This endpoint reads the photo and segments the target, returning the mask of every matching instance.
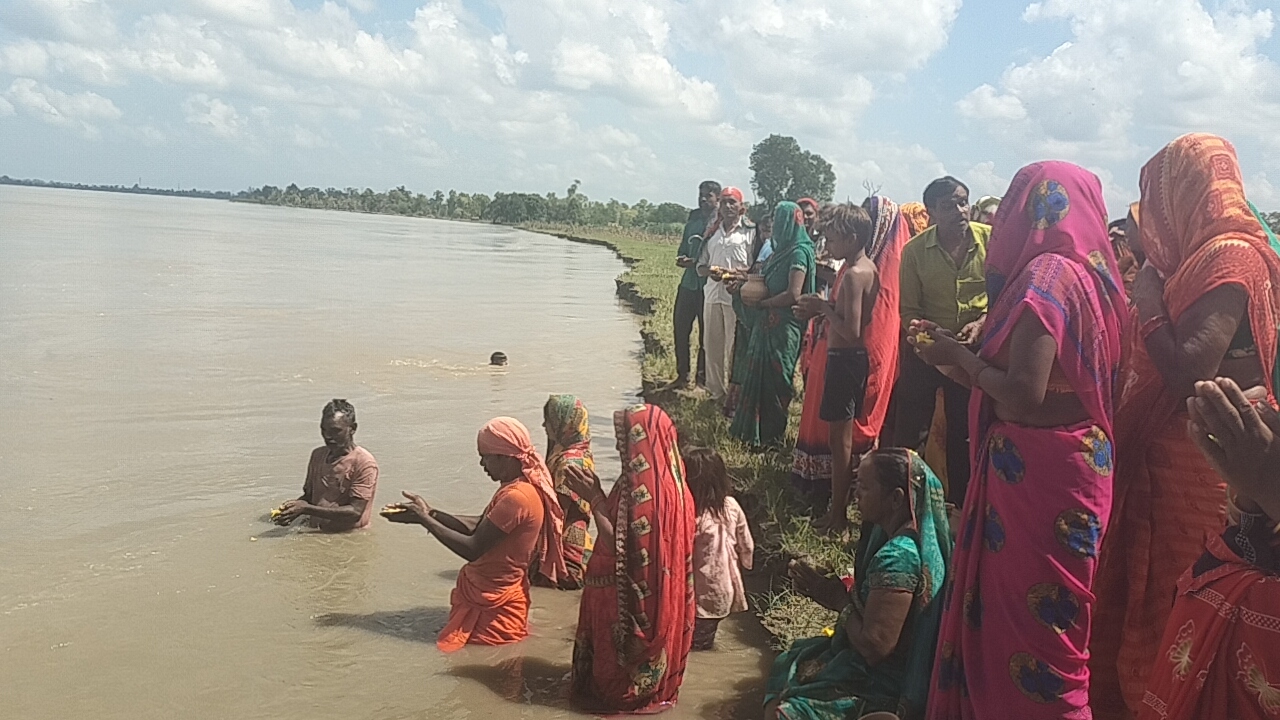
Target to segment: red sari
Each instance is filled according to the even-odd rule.
[[[1263,515],[1245,515],[1222,536],[1212,536],[1203,557],[1179,580],[1177,597],[1155,660],[1139,714],[1140,720],[1266,720],[1280,716],[1280,564],[1270,544],[1276,541],[1272,522]]]
[[[895,203],[885,197],[873,196],[867,201],[874,230],[872,241],[866,252],[877,268],[880,285],[870,321],[864,331],[864,344],[867,350],[870,368],[862,413],[853,421],[854,453],[868,452],[876,443],[887,418],[892,390],[897,379],[899,354],[901,339],[899,308],[900,287],[899,274],[902,248],[913,235],[911,228]]]
[[[827,322],[820,316],[811,320],[805,336],[801,356],[804,395],[801,416],[793,458],[791,481],[794,487],[810,500],[820,505],[824,503],[823,497],[830,497],[833,460],[829,442],[829,424],[820,418],[820,409],[825,383],[828,343]],[[830,291],[830,298],[833,303],[848,268],[847,264],[838,272]]]
[[[876,445],[888,413],[891,393],[897,377],[901,335],[899,313],[899,273],[902,248],[912,235],[910,225],[901,214],[897,205],[884,196],[874,196],[868,200],[873,229],[872,241],[865,250],[876,267],[881,283],[870,321],[864,331],[864,344],[868,354],[869,370],[862,411],[853,421],[853,451],[857,454],[868,452]],[[829,441],[829,424],[820,418],[820,408],[825,383],[828,337],[826,322],[820,317],[813,320],[806,340],[805,395],[793,462],[792,483],[805,494],[829,496],[832,471],[832,457]],[[847,268],[847,263],[837,277],[830,293],[833,303]]]
[[[664,410],[645,404],[615,414],[615,428],[621,448],[623,472],[608,496],[606,512],[614,520],[614,536],[600,538],[588,563],[573,656],[571,697],[584,710],[604,714],[626,713],[649,714],[669,709],[676,702],[692,641],[696,611],[692,569],[693,541],[696,517],[692,497],[686,485],[676,429]]]

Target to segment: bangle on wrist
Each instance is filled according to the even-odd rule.
[[[1167,315],[1162,314],[1158,314],[1142,322],[1139,328],[1139,336],[1144,340],[1162,327],[1170,324],[1170,320]]]

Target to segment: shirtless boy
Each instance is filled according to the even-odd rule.
[[[803,314],[824,318],[828,335],[828,354],[819,417],[829,423],[829,442],[832,455],[832,497],[828,515],[817,524],[838,535],[848,530],[847,508],[854,469],[858,463],[853,444],[853,420],[862,413],[868,377],[873,372],[883,372],[883,368],[871,368],[864,340],[864,331],[870,321],[880,285],[878,270],[865,251],[873,231],[869,215],[861,206],[845,203],[824,208],[820,220],[830,257],[844,262],[828,301],[815,293],[800,297],[800,309]],[[870,448],[858,448],[859,455]]]

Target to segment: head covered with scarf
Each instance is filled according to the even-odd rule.
[[[928,211],[924,204],[919,202],[909,202],[900,206],[899,210],[908,227],[910,236],[913,237],[919,234],[929,227],[931,223]]]
[[[1093,420],[1110,434],[1113,414],[1113,368],[1118,366],[1127,304],[1107,228],[1107,214],[1101,183],[1093,173],[1071,163],[1051,161],[1028,165],[1016,174],[1002,201],[987,248],[987,282],[991,308],[984,331],[982,356],[990,359],[1003,347],[1023,311],[1032,311],[1058,343],[1057,362]]]
[[[722,201],[727,198],[736,200],[739,205],[740,212],[737,218],[734,218],[735,224],[739,222],[746,209],[744,204],[744,196],[741,190],[736,187],[731,186],[723,189],[719,196]],[[716,234],[724,225],[724,219],[721,212],[717,211],[708,226],[704,236],[708,240]]]
[[[544,508],[544,522],[539,545],[536,551],[540,572],[553,582],[558,581],[566,572],[561,541],[563,532],[564,514],[557,497],[549,470],[534,446],[527,428],[515,418],[499,417],[488,422],[479,432],[477,438],[478,452],[482,455],[497,455],[515,458],[519,461],[522,473],[520,481],[528,482],[536,488]]]
[[[544,406],[544,421],[549,443],[547,462],[556,491],[568,497],[586,512],[590,512],[590,505],[564,484],[564,471],[570,465],[576,465],[588,471],[594,471],[594,460],[590,445],[591,436],[587,409],[580,399],[571,394],[552,394]]]
[[[773,216],[773,223],[772,240],[774,253],[770,260],[793,249],[798,246],[812,248],[813,244],[804,224],[804,216],[799,204],[787,201],[782,201],[776,206]]]
[[[984,196],[977,201],[973,206],[971,212],[972,221],[988,224],[992,223],[1002,200],[1000,197],[992,196]]]
[[[578,706],[601,714],[634,713],[651,714],[674,704],[685,670],[696,612],[693,584],[693,540],[697,516],[687,483],[676,428],[661,407],[640,404],[614,414],[613,423],[623,469],[602,511],[613,520],[612,536],[601,533],[588,564],[575,644],[571,694]]]
[[[1222,137],[1195,132],[1176,139],[1153,157],[1141,171],[1141,247],[1149,262],[1166,278],[1165,300],[1171,317],[1175,319],[1201,296],[1215,288],[1230,284],[1240,285],[1249,297],[1248,318],[1272,396],[1276,391],[1272,378],[1277,358],[1277,325],[1280,320],[1280,258],[1272,247],[1267,232],[1245,196],[1240,168],[1233,145]]]
[[[904,222],[901,210],[898,205],[888,198],[880,195],[873,195],[863,203],[872,221],[873,227],[873,235],[871,241],[866,249],[866,253],[873,263],[879,266],[886,250],[892,246],[899,233],[900,226]]]
[[[917,613],[917,626],[913,630],[899,708],[904,717],[918,715],[925,708],[942,610],[942,592],[946,584],[948,569],[954,548],[943,488],[939,479],[917,453],[904,447],[875,450],[873,455],[891,455],[904,457],[908,468],[904,490],[911,515],[900,532],[914,543],[920,558],[923,586],[912,601]],[[869,575],[871,559],[892,539],[881,527],[865,523],[855,554],[855,577],[861,581]],[[894,477],[891,482],[896,486],[899,479]],[[855,592],[854,601],[861,601]]]

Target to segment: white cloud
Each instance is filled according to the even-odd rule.
[[[294,146],[305,148],[320,148],[329,146],[329,141],[321,134],[310,129],[295,124],[289,131],[291,141]]]
[[[238,112],[234,106],[218,98],[212,98],[203,92],[190,96],[183,104],[183,109],[186,115],[186,122],[206,129],[217,136],[226,139],[238,138],[245,127],[246,121]]]
[[[43,39],[60,39],[79,42],[98,42],[112,37],[117,30],[112,11],[104,0],[6,0],[7,7],[5,17],[6,25],[15,31],[25,33],[31,37]]]
[[[1003,177],[996,172],[995,162],[985,161],[975,165],[961,175],[962,180],[969,186],[971,199],[976,200],[983,196],[1002,196],[1008,187],[1010,179]]]
[[[44,77],[47,71],[49,62],[49,53],[38,43],[29,39],[24,39],[0,49],[0,70],[16,76],[35,77]]]
[[[1241,2],[1225,2],[1213,13],[1197,0],[1047,0],[1029,5],[1023,17],[1027,22],[1068,21],[1073,39],[1044,56],[1006,69],[996,86],[982,84],[957,103],[959,114],[981,122],[1023,150],[1086,162],[1130,161],[1154,149],[1143,133],[1157,129],[1162,143],[1187,130],[1211,130],[1235,137],[1252,137],[1280,145],[1275,131],[1280,125],[1280,67],[1260,51],[1260,44],[1272,34],[1274,23],[1271,10],[1251,10]]]
[[[1280,188],[1273,183],[1269,174],[1264,171],[1252,175],[1246,178],[1245,183],[1250,200],[1260,207],[1266,209],[1273,209],[1280,208]]]
[[[15,115],[16,112],[14,106],[8,101],[2,97],[0,97],[0,117],[7,117]]]
[[[101,135],[96,122],[118,120],[123,114],[111,100],[91,92],[67,93],[29,78],[18,78],[13,81],[6,94],[9,101],[25,113],[50,124],[75,129],[87,138],[95,139]]]
[[[690,4],[688,23],[697,33],[690,41],[722,53],[737,93],[752,105],[792,126],[830,134],[848,133],[874,98],[875,80],[891,79],[920,68],[947,43],[948,34],[960,8],[960,0],[845,0],[836,3],[819,0],[743,0],[726,4],[716,0],[698,0]]]
[[[1014,95],[999,95],[994,87],[988,84],[983,84],[969,93],[956,104],[960,114],[971,119],[1013,122],[1025,119],[1027,115],[1026,110],[1019,98]]]

